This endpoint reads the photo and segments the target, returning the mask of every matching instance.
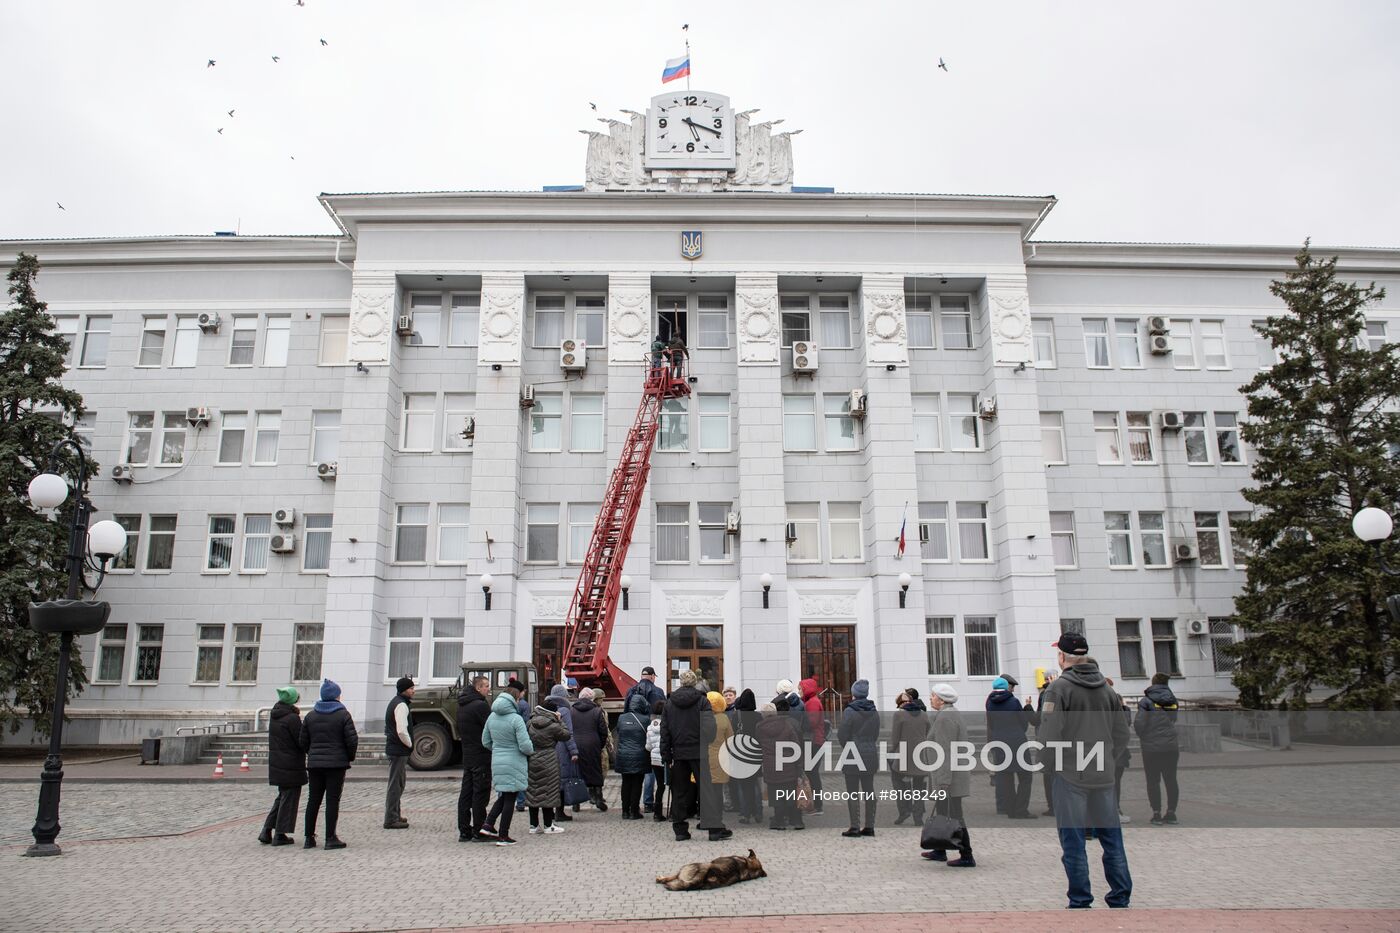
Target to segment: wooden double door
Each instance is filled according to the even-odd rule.
[[[804,625],[801,629],[801,669],[803,677],[816,679],[823,708],[835,718],[852,698],[850,689],[857,676],[855,625]]]

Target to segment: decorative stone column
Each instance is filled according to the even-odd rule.
[[[479,364],[487,366],[494,364],[519,367],[521,361],[524,321],[525,287],[523,274],[483,274],[482,279],[480,325],[478,356]]]
[[[396,279],[393,273],[362,273],[357,271],[353,273],[350,322],[347,343],[348,360],[352,363],[362,362],[367,365],[389,365],[397,320],[398,306]]]

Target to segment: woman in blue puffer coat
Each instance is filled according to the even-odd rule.
[[[621,800],[624,820],[642,820],[641,799],[644,777],[651,769],[651,757],[647,747],[647,731],[650,717],[646,698],[639,693],[631,695],[627,709],[619,719],[617,729],[617,745],[616,768],[622,776]]]
[[[516,699],[509,690],[501,693],[492,703],[492,711],[486,722],[482,737],[482,745],[491,752],[492,785],[499,795],[491,814],[499,819],[497,834],[497,846],[507,846],[516,844],[509,834],[516,795],[528,788],[528,757],[534,750],[524,721],[519,714]]]

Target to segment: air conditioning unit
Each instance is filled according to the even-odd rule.
[[[210,415],[208,407],[191,407],[187,409],[186,419],[189,425],[194,426],[198,426],[207,425],[210,421]]]
[[[1210,633],[1209,621],[1205,618],[1188,618],[1185,622],[1186,631],[1188,636],[1197,637],[1208,636]]]
[[[792,348],[793,369],[795,373],[815,373],[818,368],[818,347],[809,341],[794,341]]]
[[[274,553],[294,553],[296,549],[296,535],[288,533],[272,534],[270,541],[270,550]]]
[[[858,388],[850,390],[849,403],[851,417],[858,419],[862,419],[865,415],[866,411],[866,395],[863,389]]]
[[[413,334],[412,318],[412,314],[405,314],[397,316],[397,323],[396,332],[401,337],[409,337]]]
[[[337,475],[337,464],[333,462],[322,462],[317,464],[316,471],[318,478],[331,481],[335,480]]]
[[[520,404],[522,408],[532,408],[535,403],[535,386],[532,384],[526,384],[521,387]]]
[[[218,333],[221,322],[221,318],[216,312],[203,312],[198,315],[197,322],[201,331],[205,333]]]
[[[1182,429],[1184,425],[1184,412],[1176,410],[1166,410],[1159,413],[1160,426],[1162,431],[1178,431]]]
[[[740,533],[740,514],[737,512],[728,512],[726,518],[726,524],[725,529],[727,534],[736,535]]]
[[[1164,316],[1160,315],[1155,315],[1147,317],[1147,328],[1150,335],[1164,335],[1169,333],[1168,319]]]
[[[993,396],[980,399],[978,407],[978,417],[985,421],[991,421],[996,418],[997,410],[997,399]]]
[[[1192,542],[1182,540],[1172,541],[1171,548],[1174,561],[1178,563],[1195,561],[1198,556],[1196,545]]]
[[[560,353],[560,368],[566,372],[580,372],[586,370],[586,344],[583,340],[566,339],[561,342]]]
[[[1154,334],[1149,337],[1149,344],[1150,352],[1154,355],[1169,355],[1172,351],[1171,340],[1169,336],[1165,334]]]
[[[124,464],[120,464],[113,467],[111,471],[111,477],[115,482],[128,484],[132,482],[134,478],[134,470],[132,466]]]
[[[789,545],[797,540],[797,527],[795,522],[787,522],[785,528],[785,540]]]
[[[276,525],[283,527],[289,527],[294,525],[296,520],[296,512],[294,508],[281,508],[274,511],[273,516],[273,520]]]

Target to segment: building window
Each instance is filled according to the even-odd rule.
[[[440,343],[442,308],[442,298],[441,294],[413,294],[410,298],[410,309],[412,324],[412,332],[408,340],[409,346],[425,346],[436,347]]]
[[[426,553],[429,507],[426,503],[399,504],[396,511],[395,546],[394,561],[398,563],[426,563]]]
[[[1138,512],[1138,518],[1140,543],[1144,567],[1165,567],[1169,565],[1166,546],[1164,515],[1160,512]]]
[[[1231,546],[1232,561],[1236,569],[1243,569],[1247,566],[1252,555],[1252,548],[1251,543],[1242,528],[1242,524],[1252,519],[1252,513],[1245,511],[1232,511],[1227,513]]]
[[[1224,567],[1224,557],[1220,534],[1219,512],[1194,512],[1199,565],[1203,567]]]
[[[1070,633],[1085,634],[1085,627],[1083,618],[1062,618],[1060,621],[1060,630],[1061,634]]]
[[[451,300],[448,344],[452,346],[477,347],[479,333],[480,294],[453,294]]]
[[[307,682],[314,683],[321,680],[324,633],[324,623],[297,623],[294,627],[294,638],[291,680],[295,682]]]
[[[132,678],[133,684],[153,684],[159,681],[162,657],[163,625],[140,625],[136,628],[138,633],[136,658]]]
[[[1152,464],[1157,461],[1154,447],[1151,412],[1127,412],[1126,417],[1127,443],[1131,464]]]
[[[431,679],[439,681],[453,681],[461,672],[464,641],[465,620],[461,618],[435,618],[431,620],[432,632],[432,644]]]
[[[938,395],[913,395],[912,400],[913,412],[914,446],[915,451],[936,451],[941,449],[940,408]]]
[[[173,565],[173,550],[178,517],[174,515],[150,515],[146,563],[146,571],[170,571]]]
[[[234,316],[231,327],[230,350],[228,366],[250,366],[254,364],[257,321],[256,316]]]
[[[789,563],[816,562],[820,561],[819,514],[817,503],[788,503],[787,508],[787,522],[793,527],[789,530],[788,559]]]
[[[75,438],[85,449],[91,452],[96,423],[96,412],[90,410],[74,421],[72,428]]]
[[[78,316],[54,316],[56,334],[63,338],[67,345],[63,360],[65,367],[71,367],[73,361],[74,349],[77,343],[78,323]]]
[[[252,465],[273,465],[277,463],[279,449],[281,412],[257,412]]]
[[[319,365],[338,366],[348,364],[348,337],[349,319],[348,315],[322,315],[318,359]]]
[[[1146,677],[1142,648],[1140,621],[1136,619],[1117,619],[1116,628],[1121,676],[1125,679]]]
[[[689,503],[670,504],[661,503],[657,504],[657,563],[684,563],[689,561]]]
[[[969,677],[992,677],[997,675],[1000,668],[998,652],[996,618],[992,616],[965,616],[964,623],[965,645]]]
[[[107,625],[102,629],[99,648],[99,660],[94,683],[121,683],[124,670],[127,629],[126,625]]]
[[[584,342],[587,347],[605,347],[606,298],[602,296],[581,296],[575,296],[575,338]]]
[[[1176,676],[1181,676],[1174,619],[1151,619],[1150,623],[1152,629],[1155,672]]]
[[[697,349],[727,349],[728,341],[729,302],[726,295],[701,295],[698,300],[698,322]]]
[[[1202,359],[1207,369],[1220,370],[1229,368],[1226,339],[1224,333],[1224,321],[1200,321]]]
[[[149,462],[154,426],[154,412],[133,412],[129,414],[125,461],[128,465],[143,466]]]
[[[1211,651],[1214,672],[1218,674],[1231,674],[1235,671],[1237,664],[1237,658],[1227,653],[1226,649],[1235,642],[1234,627],[1228,618],[1210,618],[1209,623]]]
[[[242,572],[265,572],[268,568],[269,549],[271,530],[271,516],[267,514],[260,515],[244,515],[244,523]]]
[[[461,564],[467,561],[467,552],[470,508],[468,504],[455,503],[444,503],[438,505],[438,531],[437,564]]]
[[[1088,368],[1110,368],[1110,359],[1108,325],[1107,319],[1083,319],[1082,323],[1085,346],[1086,364]]]
[[[656,339],[665,344],[677,337],[688,346],[687,333],[687,298],[682,295],[659,296],[656,301],[657,316]]]
[[[119,514],[114,516],[114,520],[126,530],[127,534],[126,543],[122,551],[114,557],[108,566],[109,572],[134,571],[137,565],[142,519],[141,514]]]
[[[850,302],[849,296],[841,295],[818,295],[817,299],[821,338],[820,346],[830,349],[850,349],[852,332]]]
[[[1053,318],[1032,318],[1033,351],[1035,368],[1050,369],[1056,368],[1056,363]]]
[[[336,463],[338,456],[338,443],[341,421],[341,411],[313,411],[311,454],[311,463]]]
[[[328,571],[329,567],[333,517],[330,513],[304,515],[304,537],[303,570],[310,572]]]
[[[986,502],[957,502],[956,506],[959,540],[959,557],[961,561],[987,561],[991,559],[989,537],[989,523]]]
[[[855,450],[857,446],[855,435],[854,420],[851,416],[850,399],[849,394],[830,395],[823,395],[826,451],[830,452],[834,451]]]
[[[927,295],[905,295],[906,313],[906,326],[910,348],[935,348],[935,334],[932,309],[932,297]]]
[[[1238,429],[1237,414],[1228,412],[1215,412],[1214,417],[1217,451],[1220,464],[1243,464],[1243,458]]]
[[[210,515],[208,525],[207,553],[205,570],[215,572],[228,572],[231,568],[234,540],[236,528],[236,517],[232,515]]]
[[[1115,336],[1119,367],[1127,369],[1142,367],[1140,328],[1140,322],[1136,319],[1115,319]]]
[[[699,398],[699,449],[703,452],[726,452],[730,450],[730,396],[723,394],[701,394]]]
[[[1094,421],[1097,461],[1101,465],[1118,464],[1122,462],[1120,426],[1120,415],[1116,412],[1093,412]]]
[[[658,449],[662,451],[675,452],[685,452],[689,450],[688,427],[689,423],[687,398],[664,399],[662,403],[658,439]]]
[[[1126,512],[1105,512],[1105,524],[1108,540],[1109,567],[1134,567],[1131,532],[1130,515]]]
[[[1050,519],[1052,549],[1054,557],[1054,564],[1057,569],[1075,569],[1077,565],[1077,548],[1073,512],[1050,512]]]
[[[950,422],[950,449],[955,452],[976,451],[981,449],[981,440],[979,420],[977,414],[977,395],[952,393],[947,396]]]
[[[920,502],[918,508],[918,517],[920,525],[919,534],[921,544],[922,560],[926,562],[946,562],[950,560],[948,530],[948,507],[946,502]]]
[[[143,319],[143,328],[137,366],[142,368],[153,367],[159,367],[162,363],[167,330],[167,319],[164,315],[159,317],[147,317]]]
[[[1064,465],[1067,461],[1063,420],[1063,414],[1059,412],[1040,412],[1040,418],[1042,449],[1043,458],[1046,465]]]
[[[558,504],[529,504],[527,508],[527,528],[526,561],[530,563],[558,563],[559,509]]]
[[[1193,369],[1197,368],[1192,326],[1192,321],[1184,319],[1172,319],[1170,323],[1170,333],[1172,350],[1173,364],[1176,369]]]
[[[559,348],[563,340],[566,302],[563,295],[536,295],[534,299],[533,326],[533,346],[539,348]]]
[[[244,447],[247,424],[247,413],[223,411],[221,417],[219,451],[217,464],[222,465],[237,465],[241,463]]]
[[[600,452],[604,450],[604,396],[595,394],[574,394],[570,396],[571,408],[571,450],[578,452]]]
[[[234,624],[233,629],[233,665],[230,683],[256,683],[259,664],[261,624]]]
[[[461,452],[470,451],[474,444],[474,395],[461,393],[444,393],[444,421],[443,452]]]
[[[567,510],[568,526],[568,549],[567,562],[577,564],[583,563],[587,555],[600,506],[600,504],[570,503]]]
[[[558,452],[562,450],[561,424],[562,420],[562,396],[555,394],[537,395],[534,406],[530,410],[531,431],[530,448],[531,452]]]
[[[784,451],[816,451],[814,396],[806,395],[790,395],[783,397],[783,425]]]
[[[404,394],[403,399],[402,428],[400,451],[423,452],[432,452],[435,433],[436,396],[432,394]],[[532,415],[542,406],[537,399],[536,408],[532,410]],[[557,395],[551,398],[557,403]]]
[[[1183,437],[1185,446],[1187,462],[1191,464],[1209,464],[1211,460],[1207,433],[1206,412],[1184,412],[1184,418]]]
[[[201,625],[197,627],[198,635],[194,682],[202,684],[217,684],[221,681],[224,634],[224,625]]]
[[[405,676],[417,679],[419,675],[419,661],[422,633],[422,619],[389,619],[385,681],[392,681]]]
[[[86,317],[82,352],[80,358],[80,367],[93,368],[102,368],[106,366],[111,332],[112,316],[90,315]]]
[[[699,503],[698,510],[700,549],[700,559],[702,563],[726,563],[732,561],[731,544],[732,537],[727,533],[727,519],[733,503]]]
[[[968,297],[958,296],[952,297],[944,296],[939,299],[940,324],[944,350],[969,350],[974,348],[974,344],[970,303]]]
[[[268,316],[265,323],[263,367],[283,367],[287,366],[290,338],[290,318],[286,316]]]
[[[1369,321],[1365,322],[1365,329],[1360,338],[1361,349],[1367,349],[1373,352],[1378,352],[1383,349],[1386,342],[1386,321]]]
[[[828,505],[829,554],[831,562],[859,562],[863,560],[863,547],[860,503],[845,503],[833,502]]]
[[[808,295],[780,295],[781,321],[781,334],[782,346],[786,348],[798,341],[811,342],[811,322],[810,299]]]
[[[955,634],[953,617],[926,617],[926,640],[928,671],[929,676],[953,676],[956,672],[954,649]]]
[[[1261,320],[1252,321],[1252,328],[1255,333],[1255,344],[1258,368],[1263,369],[1270,368],[1278,362],[1277,354],[1270,337],[1262,333],[1262,329],[1268,322]]]
[[[160,464],[170,466],[183,464],[187,432],[187,424],[184,412],[167,412],[163,414],[162,424]]]

